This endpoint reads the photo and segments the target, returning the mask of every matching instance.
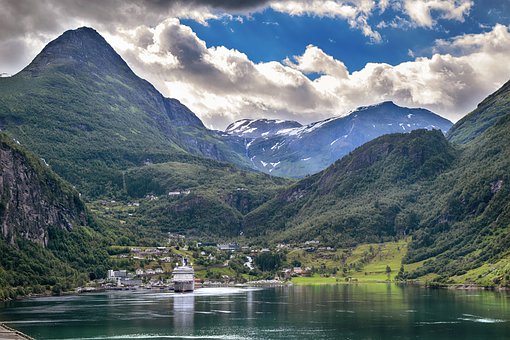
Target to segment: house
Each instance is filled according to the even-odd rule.
[[[312,272],[312,269],[309,267],[305,267],[303,274],[303,276],[311,276]]]
[[[239,245],[236,243],[229,243],[227,244],[218,244],[217,247],[219,250],[226,251],[234,251],[239,250]]]
[[[311,241],[307,241],[306,240],[305,245],[317,245],[321,242],[317,240],[309,240]]]
[[[218,246],[217,243],[211,242],[200,242],[196,245],[198,245],[198,247],[216,247]]]
[[[295,267],[292,269],[292,273],[296,275],[300,275],[299,276],[303,274],[303,269],[300,267]]]
[[[139,268],[137,269],[136,269],[135,273],[137,274],[135,275],[141,276],[139,275],[144,275],[145,273],[143,269]]]
[[[164,273],[164,270],[161,268],[156,268],[155,270],[155,274],[160,274]]]
[[[119,270],[117,271],[109,269],[107,273],[107,280],[114,280],[118,278],[126,278],[128,275],[126,270]]]
[[[152,275],[156,274],[155,270],[153,269],[148,269],[144,272],[148,275]]]
[[[131,287],[136,286],[140,286],[142,283],[142,281],[138,279],[121,279],[120,284],[126,287],[131,286]]]

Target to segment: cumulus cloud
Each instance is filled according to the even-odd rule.
[[[205,24],[212,18],[235,18],[234,15],[245,15],[268,8],[291,15],[306,15],[335,18],[347,21],[353,29],[359,30],[372,41],[381,41],[381,35],[370,26],[370,20],[377,13],[390,10],[401,15],[389,24],[381,23],[379,28],[396,27],[404,21],[408,28],[415,26],[431,27],[438,19],[462,21],[469,13],[473,2],[464,0],[283,0],[249,1],[191,0],[184,1],[158,0],[143,1],[121,0],[55,1],[0,0],[0,72],[10,72],[28,62],[42,46],[64,30],[83,25],[93,26],[106,38],[134,69],[136,73],[150,81],[166,95],[180,99],[200,116],[210,126],[221,129],[233,120],[249,117],[266,117],[296,119],[304,123],[336,115],[343,115],[357,106],[388,100],[393,100],[402,105],[427,107],[454,120],[464,114],[486,95],[508,80],[510,67],[506,60],[510,50],[510,35],[506,26],[496,25],[490,32],[461,36],[436,42],[433,55],[397,65],[370,63],[357,72],[349,72],[343,62],[327,54],[319,46],[307,45],[302,54],[279,61],[255,63],[242,52],[221,46],[207,46],[190,27],[183,25],[178,18],[189,18]],[[319,75],[314,80],[308,78],[309,73]]]
[[[428,27],[432,27],[435,23],[433,16],[434,12],[439,13],[439,17],[442,19],[447,19],[452,20],[463,21],[465,16],[468,14],[474,2],[470,0],[404,0],[404,5],[405,11],[417,26]]]
[[[191,19],[206,25],[209,20],[225,17],[230,19],[243,18],[235,15],[247,15],[270,8],[275,11],[295,16],[313,16],[334,18],[347,21],[352,28],[358,30],[372,42],[379,42],[383,40],[376,28],[391,27],[399,27],[398,23],[408,23],[415,26],[431,27],[437,18],[462,21],[472,7],[472,1],[466,0],[290,0],[149,0],[145,1],[129,0],[68,0],[64,1],[52,0],[33,1],[29,0],[0,0],[0,42],[11,41],[22,41],[35,38],[41,43],[47,43],[54,35],[75,27],[87,25],[112,34],[117,31],[142,25],[153,27],[167,18]],[[382,22],[375,28],[369,23],[374,14],[381,13],[390,7],[399,15],[407,17],[387,24]],[[27,61],[25,56],[21,55],[19,59]]]
[[[352,0],[348,1],[328,0],[288,0],[286,1],[274,1],[270,3],[270,7],[274,10],[292,15],[302,16],[303,15],[311,15],[323,17],[340,18],[348,21],[349,25],[353,28],[360,29],[363,34],[375,42],[380,42],[382,38],[379,32],[373,30],[368,23],[368,18],[376,6],[375,1],[369,0]],[[384,9],[387,5],[387,1],[380,2]]]
[[[283,62],[287,65],[301,71],[306,74],[318,73],[324,75],[330,75],[340,79],[347,78],[348,72],[344,63],[323,52],[320,48],[312,45],[308,45],[303,55],[301,56],[294,56],[295,64],[288,58]]]
[[[234,120],[249,117],[267,117],[293,119],[308,122],[336,115],[343,115],[357,106],[388,100],[392,100],[402,105],[428,108],[454,120],[468,112],[486,95],[508,80],[510,73],[510,66],[506,61],[510,48],[510,33],[507,26],[496,25],[490,32],[460,36],[436,42],[436,52],[430,57],[422,57],[396,65],[380,63],[369,63],[361,70],[350,73],[342,62],[327,54],[317,46],[308,45],[303,53],[280,62],[253,63],[244,53],[223,47],[209,47],[189,28],[176,19],[169,19],[154,28],[139,28],[125,33],[123,37],[131,47],[121,53],[138,72],[156,84],[166,95],[177,97],[192,109],[210,126],[222,128]],[[143,30],[152,35],[151,42],[146,48],[136,46],[136,42]],[[318,78],[311,80],[306,74],[319,74]]]
[[[145,27],[123,32],[121,37],[114,40],[107,38],[119,51],[133,67],[136,72],[155,84],[166,95],[178,98],[195,110],[206,122],[217,127],[225,125],[233,119],[246,115],[258,116],[263,115],[272,116],[282,114],[293,115],[300,120],[305,119],[304,115],[325,104],[329,106],[333,105],[332,99],[325,96],[315,88],[308,78],[299,70],[279,62],[253,63],[244,53],[223,47],[208,47],[189,27],[184,25],[177,19],[167,19],[153,29]],[[139,47],[137,42],[141,34],[145,40],[152,41],[145,47]],[[152,36],[148,40],[147,33]],[[330,63],[335,61],[330,57]]]

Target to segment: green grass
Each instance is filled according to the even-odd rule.
[[[311,277],[295,277],[291,279],[292,284],[297,285],[326,285],[337,284],[345,282],[344,280],[339,278],[333,277],[323,277],[316,275],[315,275]]]
[[[318,268],[322,268],[324,275],[316,274],[311,277],[298,277],[292,278],[292,282],[296,284],[332,284],[343,283],[349,280],[362,283],[392,281],[395,277],[400,269],[403,259],[407,252],[407,248],[411,238],[395,242],[376,243],[359,245],[350,249],[340,249],[333,253],[310,253],[300,250],[293,250],[287,254],[287,261],[291,263],[296,260],[300,261],[303,267]],[[418,269],[424,264],[422,263],[404,264],[405,271]],[[388,265],[391,270],[389,277],[386,271]],[[332,275],[333,269],[337,269],[337,273]],[[348,268],[344,274],[343,267]],[[330,258],[324,259],[325,255]],[[345,265],[342,264],[344,260]]]

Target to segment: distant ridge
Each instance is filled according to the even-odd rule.
[[[226,133],[248,139],[245,152],[253,167],[259,170],[273,175],[289,177],[301,177],[320,171],[361,145],[384,134],[397,133],[407,133],[416,129],[437,129],[445,133],[450,129],[452,123],[428,110],[400,107],[389,100],[375,105],[359,107],[348,115],[344,117],[335,117],[303,126],[296,122],[268,120],[242,120],[232,124],[227,128]]]

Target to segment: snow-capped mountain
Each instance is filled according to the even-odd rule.
[[[320,171],[359,146],[381,135],[392,133],[404,133],[419,129],[437,129],[446,133],[453,123],[425,109],[406,108],[398,106],[392,102],[384,102],[376,105],[360,107],[344,117],[337,117],[317,122],[304,126],[293,124],[297,126],[271,124],[271,130],[265,130],[255,124],[256,121],[245,120],[236,122],[227,128],[227,133],[245,137],[248,141],[246,145],[246,156],[250,158],[253,167],[264,172],[279,176],[300,177]]]
[[[225,131],[227,134],[240,137],[253,139],[263,137],[270,137],[282,130],[302,127],[302,125],[296,121],[265,119],[243,119],[230,124]]]

